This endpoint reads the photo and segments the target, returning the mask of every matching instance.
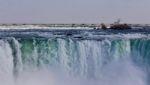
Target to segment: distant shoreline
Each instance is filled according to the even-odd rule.
[[[47,27],[99,27],[101,25],[99,24],[0,24],[0,26],[28,26],[32,25],[35,26],[39,26],[44,27],[42,26]]]
[[[82,23],[84,24],[0,24],[0,26],[27,26],[31,25],[36,26],[40,26],[43,27],[41,26],[48,27],[99,27],[102,25],[100,24],[86,24]],[[150,24],[127,24],[130,26],[136,26],[140,27],[145,26],[149,26],[150,28]],[[114,24],[106,24],[106,26],[109,26]]]

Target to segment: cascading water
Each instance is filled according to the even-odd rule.
[[[149,65],[150,59],[149,60],[150,50],[149,52],[150,46],[150,41],[148,37],[144,38],[133,38],[133,34],[131,39],[123,37],[127,34],[119,35],[121,34],[111,34],[112,38],[108,37],[109,34],[96,36],[91,34],[84,33],[90,37],[90,38],[80,34],[83,38],[79,37],[75,38],[69,36],[63,36],[63,32],[59,38],[58,36],[46,37],[48,34],[44,31],[44,37],[36,37],[33,32],[28,32],[27,35],[31,35],[27,37],[22,34],[18,37],[16,32],[15,35],[9,34],[13,36],[11,37],[8,35],[0,39],[0,85],[149,85],[150,69]],[[95,34],[97,32],[92,32]],[[122,36],[120,37],[117,36]]]

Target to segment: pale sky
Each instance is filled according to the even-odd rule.
[[[122,22],[131,23],[141,23],[150,24],[150,0],[0,0],[0,23],[99,23],[103,22],[106,23],[112,23],[118,19],[119,18],[121,18]]]

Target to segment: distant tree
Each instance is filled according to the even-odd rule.
[[[101,23],[101,28],[105,30],[107,29],[106,25],[103,23]]]

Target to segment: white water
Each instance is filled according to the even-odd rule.
[[[7,29],[19,29],[17,28],[22,29],[94,29],[91,27],[51,27],[47,26],[33,25],[23,25],[13,26],[9,25],[11,26],[0,26],[0,29],[4,29],[2,30]]]
[[[107,40],[99,41],[92,41],[88,40],[80,41],[76,42],[76,45],[74,44],[75,42],[74,42],[70,39],[68,45],[66,41],[67,40],[59,39],[58,40],[58,51],[56,56],[58,56],[59,60],[56,66],[44,66],[44,63],[42,63],[42,66],[38,68],[33,68],[32,63],[34,62],[30,62],[30,64],[23,65],[23,62],[21,56],[21,48],[20,50],[21,45],[14,37],[12,40],[13,43],[14,44],[10,45],[7,40],[0,40],[0,85],[146,85],[146,74],[138,67],[132,62],[130,54],[130,42],[131,41],[127,40],[117,43],[112,49],[111,45],[111,41]],[[33,59],[37,60],[38,56],[37,46],[33,50],[32,55],[28,55],[31,57],[35,57]],[[15,56],[16,62],[16,67],[14,67],[14,57],[13,52],[15,51],[16,52]],[[44,56],[50,56],[47,54],[43,54],[42,58],[47,58]],[[17,76],[15,75],[14,74],[14,69],[17,70]],[[15,47],[12,49],[12,45]],[[65,46],[69,46],[68,48]]]

